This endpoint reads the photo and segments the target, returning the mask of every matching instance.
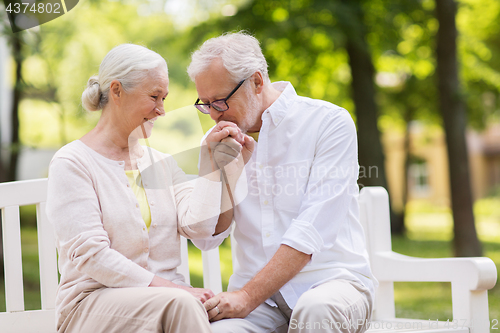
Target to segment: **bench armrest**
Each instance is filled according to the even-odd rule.
[[[372,258],[374,273],[380,281],[400,281],[423,282],[448,282],[457,283],[467,286],[468,290],[488,290],[495,286],[497,279],[497,271],[494,262],[490,259],[485,257],[463,258],[420,258],[407,256],[391,251],[376,253]]]
[[[393,282],[397,281],[418,282],[451,282],[453,319],[462,322],[469,328],[471,333],[489,333],[489,312],[487,291],[495,286],[497,278],[496,266],[491,259],[485,257],[465,258],[417,258],[404,255],[391,251],[381,251],[372,254],[372,264],[374,274],[380,282],[380,286],[377,292],[380,298],[376,297],[378,316],[382,317],[393,318],[395,313],[393,297]],[[387,299],[379,295],[390,295],[391,299]]]

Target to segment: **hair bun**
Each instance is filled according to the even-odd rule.
[[[97,111],[101,109],[101,97],[102,93],[100,87],[99,80],[98,76],[93,76],[88,80],[87,87],[82,95],[82,104],[85,109],[89,111]]]

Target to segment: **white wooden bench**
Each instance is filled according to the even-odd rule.
[[[373,271],[380,283],[376,297],[372,323],[369,328],[370,332],[416,331],[428,333],[435,332],[457,332],[488,333],[490,327],[487,292],[495,285],[497,277],[496,267],[490,258],[458,258],[424,259],[405,256],[392,251],[389,218],[388,193],[381,187],[364,187],[360,195],[361,219],[364,227]],[[55,242],[53,230],[45,215],[45,205],[47,186],[47,179],[0,183],[0,207],[2,215],[5,267],[6,312],[0,314],[0,333],[24,332],[31,333],[40,332],[55,333],[54,309],[56,289],[58,281]],[[449,322],[432,322],[423,320],[395,318],[394,290],[393,281],[422,281],[451,282],[453,315]],[[24,306],[19,211],[19,206],[36,204],[40,271],[41,310],[25,311]],[[218,249],[202,253],[203,258],[204,286],[217,293],[222,291]],[[179,269],[189,283],[187,241],[182,238],[182,265]]]

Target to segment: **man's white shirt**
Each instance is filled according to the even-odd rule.
[[[333,279],[346,279],[360,282],[368,288],[373,298],[377,282],[370,270],[363,229],[359,221],[358,190],[358,168],[356,129],[350,114],[344,109],[327,102],[298,96],[290,82],[277,82],[272,85],[283,93],[262,115],[262,127],[252,156],[245,168],[244,177],[240,177],[235,194],[236,207],[234,211],[235,226],[233,235],[236,240],[236,255],[237,263],[233,263],[234,274],[230,278],[228,291],[239,290],[267,264],[283,243],[303,253],[312,254],[312,259],[297,275],[282,287],[280,291],[289,307],[293,308],[302,294],[311,288]],[[217,247],[230,233],[230,228],[223,233],[209,239],[192,241],[203,250]],[[268,298],[267,303],[274,305],[273,301]]]

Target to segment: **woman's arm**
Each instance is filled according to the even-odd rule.
[[[74,273],[74,269],[108,287],[131,287],[148,286],[155,275],[110,247],[110,240],[102,222],[102,216],[99,199],[92,183],[90,174],[81,163],[65,158],[56,158],[51,162],[49,173],[47,204],[47,214],[49,221],[53,224],[57,238],[59,254],[63,260],[71,264],[60,267],[62,274]]]
[[[199,178],[187,183],[183,172],[177,165],[173,166],[173,180],[178,219],[178,227],[179,233],[187,238],[194,239],[206,238],[212,236],[215,232],[215,228],[221,212],[222,183],[220,181],[221,177],[221,173],[214,154],[216,150],[221,148],[220,141],[230,136],[242,140],[243,136],[240,130],[235,124],[227,122],[221,122],[215,126],[205,139],[201,148],[199,171]],[[241,148],[241,144],[237,141],[233,140],[234,147],[225,144],[225,154],[224,159],[228,161],[236,158],[240,152]]]

